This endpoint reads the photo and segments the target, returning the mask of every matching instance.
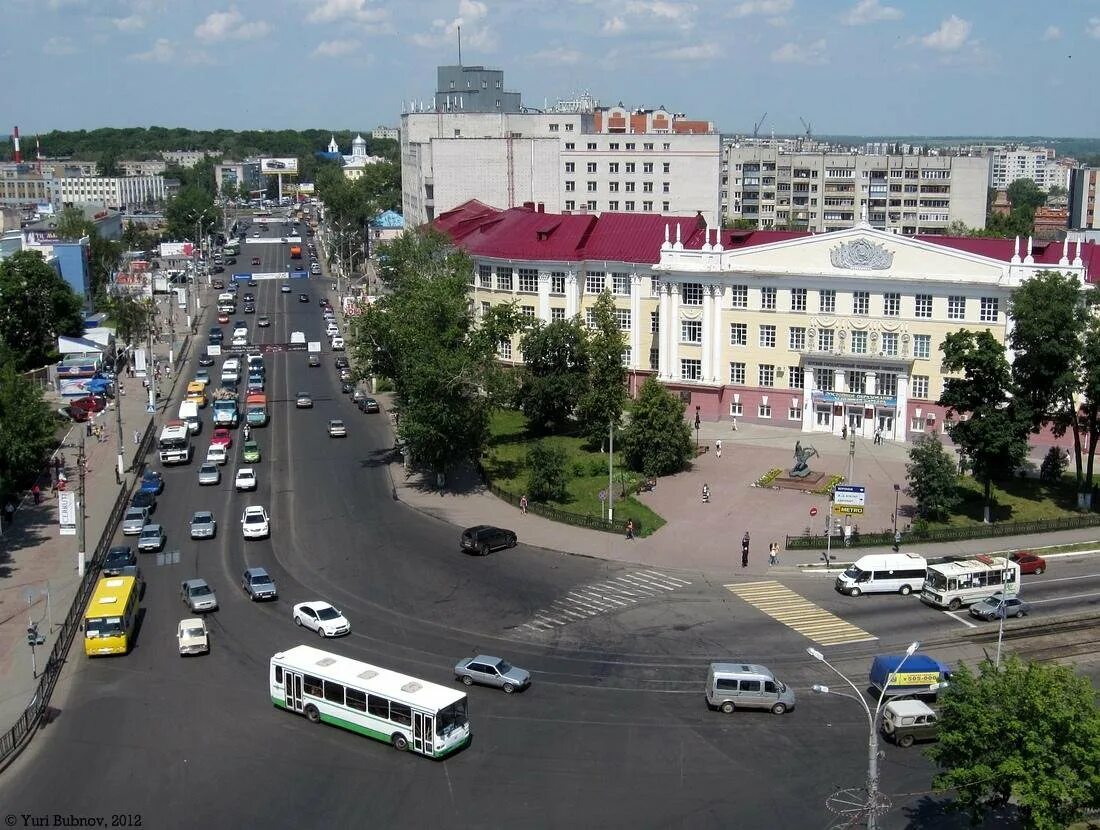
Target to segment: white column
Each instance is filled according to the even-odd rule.
[[[722,313],[725,301],[725,286],[717,283],[714,287],[715,295],[712,310],[713,316],[712,331],[714,335],[712,339],[712,364],[713,373],[710,381],[719,384],[726,384],[728,377],[728,372],[722,361],[723,347],[729,335],[722,325]]]
[[[571,270],[566,274],[565,283],[566,307],[566,314],[567,318],[571,318],[577,315],[579,307],[578,286],[577,276],[575,271]]]
[[[847,389],[847,379],[845,371],[841,369],[836,369],[834,372],[834,390],[838,392],[842,392],[851,391]]]
[[[659,283],[659,303],[657,344],[659,352],[658,377],[663,380],[670,379],[671,373],[669,360],[671,355],[668,331],[671,321],[671,289],[667,283]]]
[[[538,275],[538,299],[537,310],[538,318],[545,323],[550,322],[550,296],[551,280],[550,273],[546,271],[540,271]]]
[[[863,392],[868,395],[877,395],[877,373],[873,371],[870,371],[865,374],[865,383]]]
[[[909,421],[908,408],[908,395],[909,375],[899,373],[897,380],[896,406],[894,422],[894,434],[890,436],[893,440],[906,441]]]
[[[673,281],[670,286],[670,302],[668,328],[669,340],[668,344],[669,360],[669,371],[670,379],[680,380],[679,344],[680,306],[680,296],[681,286]]]
[[[703,299],[703,306],[701,360],[702,378],[704,382],[711,382],[713,378],[713,350],[712,346],[715,335],[713,328],[713,317],[712,310],[714,302],[714,286],[704,284]]]
[[[636,272],[630,275],[630,295],[631,327],[629,337],[631,352],[631,368],[648,368],[648,354],[643,357],[641,353],[641,343],[643,327],[648,328],[648,320],[642,321],[641,316],[641,294],[643,277]]]
[[[816,427],[816,416],[815,405],[813,399],[813,392],[815,387],[814,380],[814,373],[811,367],[805,365],[804,372],[802,394],[802,432],[808,432],[813,431]]]

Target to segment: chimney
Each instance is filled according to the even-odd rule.
[[[15,163],[22,163],[22,157],[20,145],[20,138],[19,127],[15,125],[13,136],[14,153],[13,158]]]
[[[536,206],[536,212],[541,214],[545,213],[545,206],[543,202],[538,202]]]
[[[522,203],[522,207],[527,210],[534,211],[535,207],[535,203],[532,201],[526,201]]]

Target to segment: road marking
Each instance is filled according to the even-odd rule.
[[[976,628],[978,625],[963,617],[957,616],[956,612],[946,611],[946,609],[943,613],[960,623],[972,628]]]
[[[576,620],[583,620],[602,614],[611,613],[637,605],[646,598],[658,597],[692,583],[680,578],[668,576],[657,571],[644,570],[625,573],[608,580],[577,586],[551,602],[549,606],[536,612],[531,620],[516,627],[536,632],[542,632],[554,626],[564,626]]]
[[[1028,603],[1032,605],[1045,603],[1058,602],[1076,599],[1086,599],[1100,596],[1100,592],[1095,592],[1077,595],[1071,595],[1035,600],[1027,600]]]
[[[793,630],[821,645],[833,645],[879,639],[866,631],[821,608],[778,582],[769,580],[758,582],[735,583],[724,586],[727,590]]]

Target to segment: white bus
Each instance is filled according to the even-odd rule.
[[[928,566],[921,594],[922,601],[935,607],[946,608],[953,611],[1004,590],[1005,584],[1015,584],[1018,593],[1020,578],[1019,565],[1007,558],[980,555],[973,559],[951,562]]]
[[[270,695],[274,706],[302,714],[314,723],[325,722],[390,744],[400,751],[409,750],[435,758],[442,758],[466,745],[470,740],[471,732],[467,716],[467,695],[461,691],[403,675],[304,645],[274,655],[270,662]]]
[[[185,421],[174,419],[167,422],[163,428],[158,441],[159,460],[164,464],[189,464],[192,458],[192,448],[190,431]]]

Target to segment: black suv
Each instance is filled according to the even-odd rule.
[[[464,550],[476,553],[480,555],[487,555],[490,551],[495,550],[514,547],[517,542],[517,535],[512,531],[492,526],[481,525],[468,528],[462,532],[461,545]]]
[[[123,569],[129,566],[135,566],[138,562],[135,554],[129,546],[114,546],[109,549],[104,559],[102,569],[103,574],[109,576],[117,576],[123,574]]]

